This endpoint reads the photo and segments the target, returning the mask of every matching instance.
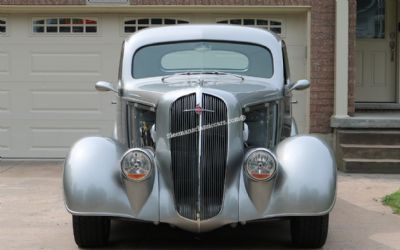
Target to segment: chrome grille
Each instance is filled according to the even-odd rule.
[[[198,219],[203,220],[216,216],[221,209],[223,200],[225,178],[227,147],[227,111],[225,103],[220,99],[210,95],[202,94],[202,100],[196,100],[196,95],[192,94],[180,98],[173,103],[171,107],[171,132],[172,134],[195,128],[201,123],[201,125],[211,125],[210,127],[200,132],[191,133],[184,135],[171,138],[171,144],[172,175],[173,179],[176,208],[179,214],[186,218],[194,220]],[[203,111],[200,116],[194,112],[196,104],[201,102]]]
[[[215,112],[204,112],[202,115],[202,125],[206,126],[210,125],[210,128],[203,130],[201,134],[201,153],[200,168],[201,172],[200,185],[200,218],[205,219],[213,217],[217,215],[221,209],[222,202],[223,200],[226,164],[227,146],[227,112],[225,103],[220,99],[210,95],[204,94],[202,98],[203,109],[208,110],[212,110]]]
[[[193,220],[197,219],[197,209],[196,211],[198,192],[198,143],[199,137],[197,132],[185,135],[171,138],[171,148],[172,172],[174,184],[174,190],[176,207],[179,214],[185,217]],[[177,133],[194,128],[199,124],[199,118],[195,112],[183,112],[185,110],[196,106],[196,98],[195,93],[178,99],[173,104],[171,108],[171,133]]]

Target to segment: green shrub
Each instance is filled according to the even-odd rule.
[[[400,190],[384,197],[383,200],[383,204],[384,204],[391,207],[393,209],[394,213],[400,214]]]

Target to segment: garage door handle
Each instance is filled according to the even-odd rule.
[[[111,104],[117,104],[117,102],[115,101],[111,101]]]
[[[296,100],[292,100],[291,103],[293,104],[297,104],[299,102]]]

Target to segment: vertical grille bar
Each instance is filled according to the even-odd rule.
[[[198,132],[171,138],[171,150],[172,170],[174,185],[175,200],[178,213],[187,218],[195,220],[197,219],[197,215],[198,181],[197,165],[198,159]],[[183,112],[185,110],[196,106],[196,97],[194,94],[180,98],[174,102],[171,108],[171,133],[178,133],[186,130],[195,128],[198,124],[198,117],[195,112]]]
[[[202,138],[201,152],[202,152],[200,164],[201,175],[200,184],[200,219],[203,220],[216,216],[220,211],[222,206],[224,190],[226,165],[227,145],[227,111],[225,103],[220,99],[210,95],[204,94],[202,98],[203,109],[207,110],[211,110],[214,112],[203,112],[202,116],[202,126],[206,128],[201,134]]]

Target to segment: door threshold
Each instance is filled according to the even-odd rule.
[[[378,103],[360,102],[356,102],[355,105],[355,109],[358,110],[400,110],[400,103],[394,103],[390,102],[386,103],[384,102]]]

